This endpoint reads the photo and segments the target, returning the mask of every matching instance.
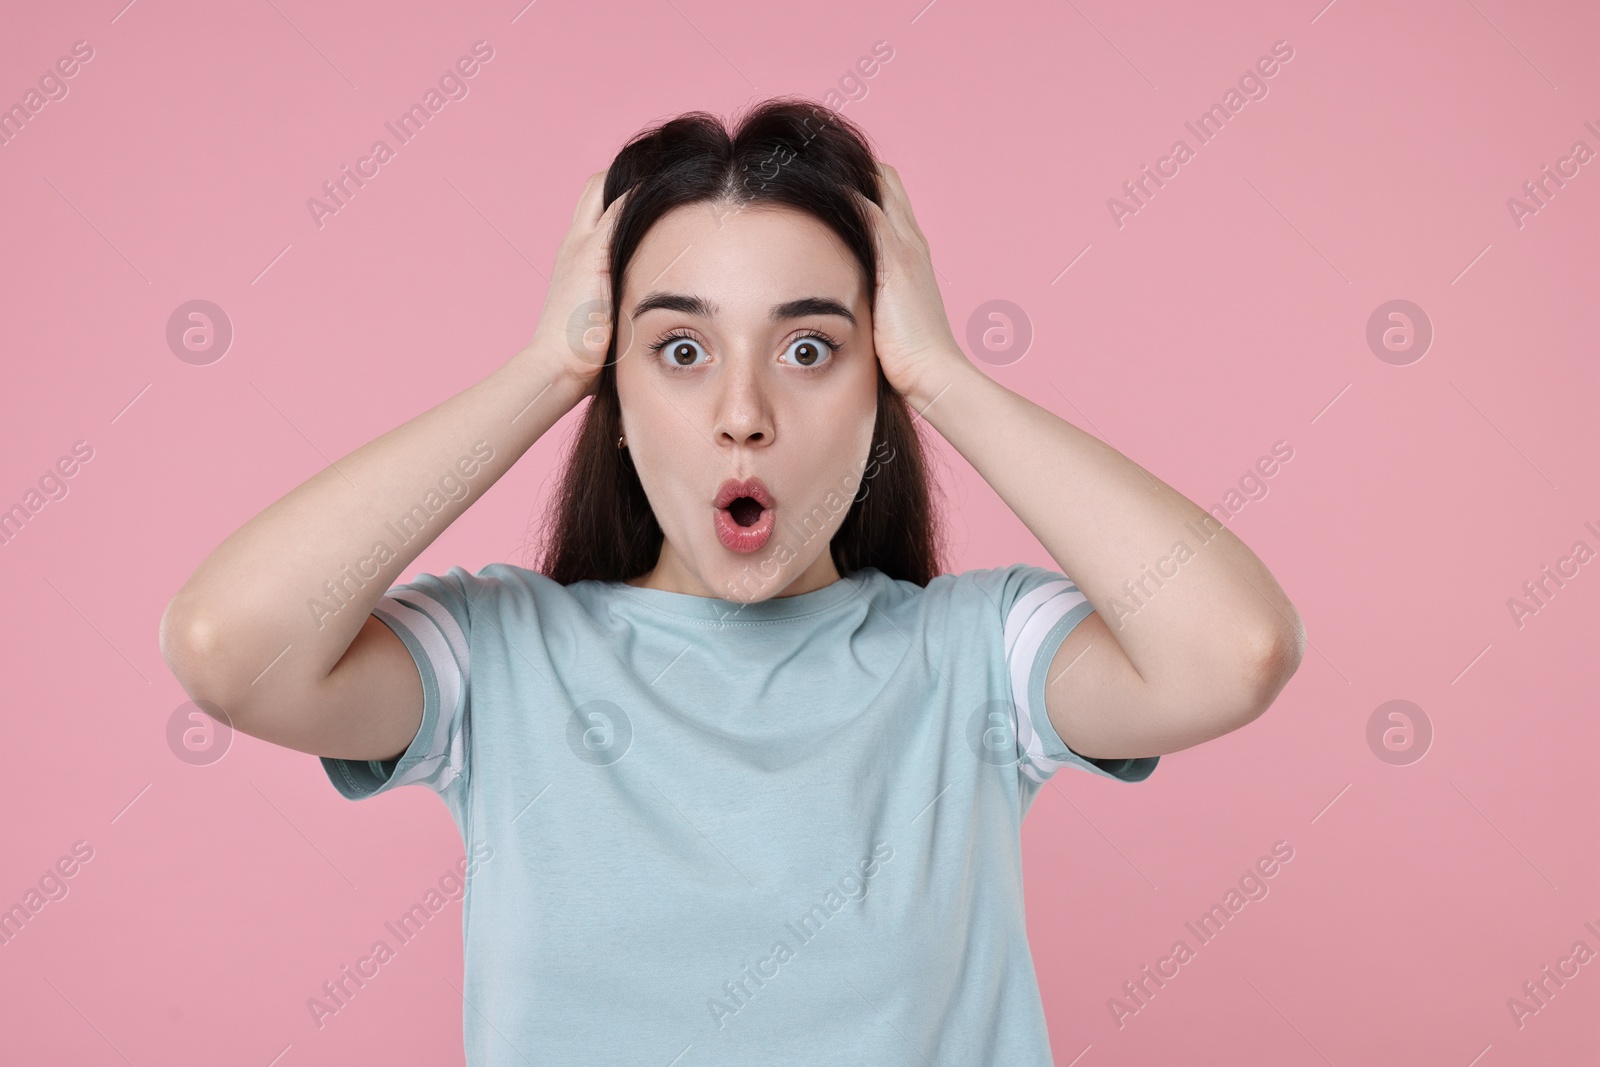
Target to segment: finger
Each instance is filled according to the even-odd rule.
[[[882,193],[882,208],[886,216],[893,222],[898,222],[903,213],[902,206],[904,191],[895,169],[880,161],[877,165]]]
[[[910,229],[905,223],[898,221],[901,214],[896,202],[899,196],[897,188],[890,181],[883,163],[878,165],[880,195],[883,201],[881,205],[865,197],[861,198],[871,205],[870,211],[887,233],[891,233],[903,240]]]
[[[908,193],[895,168],[883,163],[879,163],[880,174],[886,187],[885,204],[885,212],[900,232],[914,235],[921,240],[926,241],[912,210]]]
[[[589,175],[580,196],[572,220],[575,226],[582,223],[596,224],[601,213],[600,205],[603,194],[605,179],[609,168]]]
[[[609,305],[611,296],[611,261],[614,250],[617,228],[626,203],[632,191],[632,187],[619,194],[605,210],[602,214],[596,230],[602,236],[597,248],[599,255],[599,268],[604,276],[604,285],[608,307],[606,314],[610,315]]]
[[[880,205],[863,196],[865,208],[872,220],[880,257],[886,256],[892,247],[907,243],[907,237],[903,225],[897,224],[896,217],[898,213],[891,202]]]
[[[852,188],[849,191],[866,217],[874,247],[879,277],[876,281],[881,282],[887,268],[887,233],[891,228],[889,221],[882,209],[869,198]]]
[[[604,247],[609,251],[614,240],[617,228],[627,200],[632,191],[631,187],[617,196],[601,215],[596,228],[603,233],[604,241]]]

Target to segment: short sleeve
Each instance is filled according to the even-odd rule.
[[[347,799],[360,800],[403,785],[421,784],[441,794],[464,785],[469,769],[471,595],[481,582],[459,567],[453,567],[443,576],[422,573],[409,582],[391,587],[371,613],[398,635],[413,659],[421,679],[424,698],[422,721],[407,750],[396,760],[353,760],[321,757],[322,765],[336,789]]]
[[[1099,775],[1127,782],[1143,781],[1154,771],[1160,756],[1129,758],[1093,758],[1076,754],[1060,737],[1048,716],[1045,697],[1052,660],[1069,633],[1095,609],[1074,583],[1062,572],[1025,564],[972,573],[1003,621],[1005,666],[1015,713],[1020,772],[1041,785],[1064,766],[1075,766]]]

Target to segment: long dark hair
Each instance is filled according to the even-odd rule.
[[[623,147],[609,167],[602,198],[607,207],[627,190],[632,192],[617,221],[610,256],[613,324],[620,324],[624,271],[647,232],[665,214],[685,204],[726,201],[738,207],[760,203],[784,205],[809,213],[831,228],[857,257],[866,280],[869,305],[874,304],[877,263],[869,218],[848,193],[852,188],[882,206],[875,160],[864,132],[846,119],[801,97],[776,97],[757,104],[730,129],[704,110],[685,113],[640,132]],[[621,581],[643,574],[657,564],[664,536],[627,452],[615,447],[622,428],[616,380],[617,329],[613,329],[610,348],[546,512],[544,554],[536,569],[563,585],[586,579]],[[870,566],[891,577],[925,585],[942,570],[933,486],[926,463],[922,427],[879,367],[873,445],[859,490],[829,549],[841,577]]]

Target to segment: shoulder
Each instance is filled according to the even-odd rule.
[[[972,569],[935,576],[925,587],[906,580],[894,579],[870,568],[858,574],[875,608],[913,614],[967,628],[967,632],[996,630],[1009,633],[1039,616],[1040,610],[1048,608],[1048,615],[1058,616],[1084,599],[1071,579],[1059,571],[1024,562],[993,567]]]
[[[927,587],[928,596],[938,601],[1003,622],[1020,612],[1027,612],[1064,594],[1081,596],[1072,580],[1058,570],[1025,563],[973,569],[938,576]]]
[[[388,590],[387,598],[425,610],[435,606],[442,607],[459,620],[485,616],[507,619],[522,615],[556,613],[575,608],[585,599],[601,595],[606,583],[582,582],[564,586],[539,572],[508,563],[490,563],[472,572],[461,566],[452,566],[441,573],[419,573]]]

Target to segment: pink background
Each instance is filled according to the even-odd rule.
[[[1024,824],[1030,932],[1058,1064],[1583,1064],[1600,1058],[1600,962],[1592,962],[1519,1028],[1506,1001],[1600,925],[1595,753],[1600,562],[1591,562],[1519,630],[1506,601],[1580,540],[1600,551],[1594,338],[1600,162],[1591,162],[1519,228],[1506,203],[1581,140],[1600,151],[1595,8],[1578,3],[1218,4],[825,3],[769,7],[702,0],[630,4],[319,5],[297,0],[219,5],[110,1],[15,14],[0,41],[0,105],[17,101],[77,40],[95,55],[0,153],[4,287],[0,506],[10,507],[80,439],[94,454],[0,555],[10,615],[4,654],[13,770],[1,779],[0,907],[16,902],[80,839],[95,853],[0,955],[0,1060],[33,1064],[461,1063],[459,904],[318,1031],[304,1003],[464,854],[444,804],[421,788],[358,805],[339,798],[314,759],[239,735],[221,762],[191,767],[168,750],[166,722],[186,697],[159,657],[156,625],[166,602],[207,551],[316,470],[489,373],[532,334],[550,265],[584,179],[647,122],[695,107],[721,114],[780,91],[821,98],[882,40],[894,54],[844,105],[902,174],[931,243],[957,335],[985,300],[1012,300],[1033,323],[1032,349],[990,375],[1118,448],[1199,503],[1213,505],[1280,439],[1295,455],[1228,524],[1268,563],[1303,615],[1312,647],[1276,706],[1248,729],[1174,756],[1139,786],[1061,773]],[[411,573],[523,556],[569,417],[417,561]],[[495,49],[469,88],[319,230],[304,205],[478,39]],[[1106,1002],[1156,960],[1278,840],[1295,850],[1269,888],[1119,1029]],[[1252,102],[1119,229],[1106,202],[1157,158],[1277,40],[1295,50]],[[956,510],[954,569],[1051,560],[966,463],[946,448],[942,474]],[[164,338],[172,310],[196,297],[219,303],[236,329],[226,357],[201,367],[178,360]],[[1420,304],[1436,333],[1423,359],[1391,366],[1366,345],[1367,318],[1393,298]],[[1420,705],[1435,733],[1425,759],[1391,766],[1368,748],[1368,717],[1393,698]]]

